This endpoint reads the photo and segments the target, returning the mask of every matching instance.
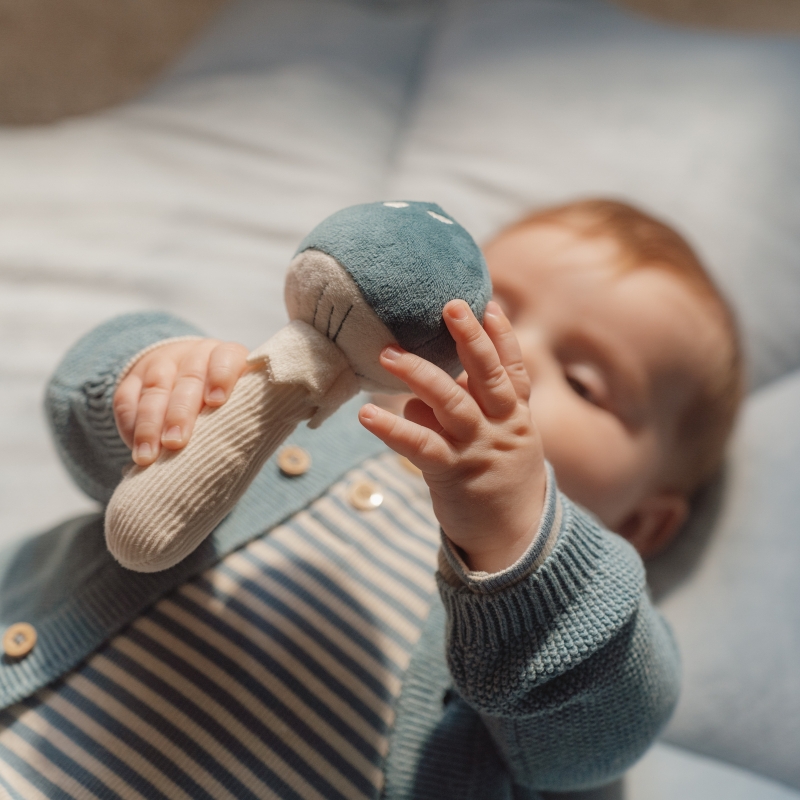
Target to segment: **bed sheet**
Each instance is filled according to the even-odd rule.
[[[586,196],[612,196],[633,202],[674,224],[694,244],[741,316],[749,358],[751,384],[758,387],[800,365],[800,191],[800,40],[694,32],[649,21],[597,0],[452,0],[432,51],[418,103],[404,139],[391,191],[398,197],[434,197],[481,240],[534,207]]]
[[[649,583],[678,640],[683,662],[683,686],[678,708],[666,731],[665,740],[687,749],[735,764],[800,790],[800,583],[796,577],[800,554],[800,491],[800,428],[797,411],[800,406],[800,372],[796,372],[756,392],[748,402],[738,428],[726,472],[699,503],[692,521],[672,549],[648,565]]]
[[[0,542],[7,542],[93,506],[71,485],[52,448],[41,409],[45,381],[68,346],[92,326],[118,313],[147,308],[163,308],[191,320],[212,335],[257,346],[284,323],[283,274],[297,244],[318,221],[342,206],[382,198],[386,175],[420,51],[428,37],[432,11],[427,5],[376,6],[344,0],[241,0],[231,5],[153,91],[138,101],[112,111],[41,128],[0,129],[0,525]]]
[[[800,792],[719,761],[698,755],[689,751],[659,742],[618,782],[598,790],[553,794],[545,793],[545,800],[718,800],[799,800]]]

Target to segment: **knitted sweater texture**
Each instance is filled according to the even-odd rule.
[[[601,785],[616,778],[644,752],[670,717],[679,689],[679,660],[671,633],[648,599],[641,560],[623,539],[607,531],[557,491],[552,479],[540,533],[531,549],[510,569],[496,575],[469,572],[444,540],[437,579],[442,603],[434,603],[405,674],[385,764],[383,797],[420,800],[537,798],[542,790],[565,791]],[[42,642],[25,662],[0,666],[0,703],[7,708],[68,672],[152,603],[238,547],[305,507],[347,470],[384,449],[359,428],[351,403],[316,431],[297,433],[318,466],[306,481],[278,488],[266,470],[203,546],[175,568],[156,574],[134,574],[121,569],[104,551],[100,518],[82,518],[0,556],[0,617],[5,625],[23,619],[36,625]],[[101,502],[108,501],[130,456],[108,419],[115,380],[133,354],[161,339],[196,333],[193,327],[166,314],[132,314],[111,321],[78,342],[61,364],[48,390],[47,409],[59,453],[79,486]]]

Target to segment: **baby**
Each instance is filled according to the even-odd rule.
[[[561,490],[631,542],[643,557],[653,556],[667,545],[687,517],[690,496],[717,471],[742,393],[742,359],[734,316],[688,245],[668,227],[625,204],[590,200],[540,212],[502,231],[485,249],[496,298],[488,310],[483,336],[463,303],[449,305],[445,314],[470,379],[459,381],[466,392],[458,396],[444,381],[435,382],[431,369],[406,355],[402,370],[394,353],[385,354],[383,366],[406,380],[420,398],[406,406],[406,417],[440,436],[400,423],[371,408],[361,413],[362,422],[396,450],[409,456],[425,471],[440,522],[448,536],[462,546],[476,569],[498,569],[515,558],[530,540],[525,521],[537,517],[533,499],[541,496],[541,459],[535,442],[516,435],[533,422],[546,458],[553,465]],[[489,420],[501,419],[506,430],[474,435],[475,452],[462,453],[462,433],[447,424],[445,407],[456,406],[477,419],[481,416],[465,397],[468,392]],[[460,530],[472,519],[476,529],[486,531],[485,519],[508,520],[509,543],[496,536],[490,542],[462,544]],[[447,470],[455,455],[443,447],[442,436],[458,451],[460,472]],[[516,464],[512,455],[520,450],[534,460]],[[515,396],[529,411],[510,411]],[[487,563],[483,548],[500,549]],[[503,451],[502,468],[492,455]],[[509,435],[516,447],[502,441]],[[477,479],[486,474],[485,488]]]
[[[497,572],[509,566],[527,549],[539,525],[546,481],[544,458],[553,465],[560,489],[633,544],[644,558],[666,547],[687,517],[690,496],[717,471],[742,393],[742,357],[733,314],[688,245],[669,227],[625,204],[595,199],[538,212],[501,232],[484,249],[495,291],[481,327],[463,300],[446,305],[444,319],[456,342],[465,373],[456,382],[428,362],[392,346],[382,352],[382,366],[405,382],[416,395],[405,406],[405,421],[371,403],[360,411],[361,424],[423,471],[441,527],[474,571]],[[114,407],[119,431],[141,466],[155,461],[161,446],[176,450],[185,446],[202,405],[221,406],[245,368],[246,347],[210,340],[162,346],[140,361],[117,390]]]
[[[283,478],[271,462],[207,542],[170,571],[142,575],[122,569],[104,547],[100,517],[78,519],[28,544],[8,594],[27,621],[9,629],[22,660],[2,666],[5,705],[0,714],[0,784],[25,797],[354,798],[393,800],[534,800],[542,790],[568,791],[602,785],[618,776],[645,751],[669,718],[678,695],[679,668],[674,639],[647,597],[640,557],[614,530],[646,557],[664,547],[685,519],[690,496],[718,467],[741,393],[741,356],[731,313],[687,245],[666,226],[619,202],[590,201],[543,211],[501,232],[485,249],[496,294],[480,325],[464,301],[450,301],[443,312],[466,372],[456,381],[431,364],[393,345],[382,350],[381,364],[414,392],[401,418],[371,402],[360,409],[360,423],[407,460],[389,454],[345,409],[310,434],[298,429],[292,439],[312,452],[302,478]],[[222,406],[246,368],[246,347],[203,337],[190,325],[165,313],[137,313],[108,321],[72,347],[48,386],[47,409],[60,454],[72,475],[92,497],[107,502],[130,459],[150,465],[161,449],[185,447],[202,406]],[[418,467],[431,493],[434,517],[421,479],[402,464]]]

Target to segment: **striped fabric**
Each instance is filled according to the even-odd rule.
[[[393,453],[366,462],[302,512],[164,598],[64,679],[0,714],[0,798],[127,798],[139,800],[240,800],[244,798],[375,798],[380,795],[388,738],[403,677],[433,597],[438,528],[423,481],[404,468]],[[379,486],[385,500],[377,510],[356,511],[347,500],[351,485],[366,478]]]

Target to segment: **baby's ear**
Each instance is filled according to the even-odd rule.
[[[684,494],[674,491],[662,491],[651,495],[641,501],[635,510],[617,527],[617,532],[632,544],[644,560],[654,556],[666,548],[676,535],[688,516],[689,502]]]

